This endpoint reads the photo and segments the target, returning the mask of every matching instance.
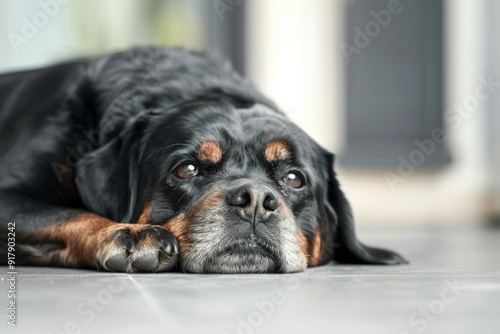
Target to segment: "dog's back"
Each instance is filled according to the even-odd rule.
[[[20,190],[34,198],[53,204],[79,206],[79,200],[74,185],[75,167],[81,157],[116,137],[128,121],[144,110],[158,108],[166,110],[172,105],[184,101],[211,98],[231,98],[241,103],[268,102],[248,81],[234,72],[228,63],[207,53],[180,49],[142,48],[114,54],[88,61],[79,61],[61,64],[40,69],[0,75],[0,189],[11,189]],[[80,148],[83,142],[90,142],[92,148]],[[99,136],[90,137],[97,132]]]
[[[39,199],[50,199],[56,197],[54,190],[59,189],[50,163],[57,159],[61,152],[71,127],[68,110],[63,106],[68,89],[72,85],[82,66],[83,62],[73,62],[35,70],[0,75],[0,189],[19,189]]]

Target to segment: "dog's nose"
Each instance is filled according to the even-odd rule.
[[[227,198],[227,203],[232,206],[239,207],[238,212],[241,218],[250,222],[254,222],[265,221],[270,215],[273,212],[278,208],[278,200],[272,189],[264,185],[258,184],[254,185],[250,184],[245,184],[229,191]]]

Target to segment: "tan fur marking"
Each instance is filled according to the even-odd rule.
[[[265,157],[268,162],[272,162],[280,160],[285,160],[291,157],[292,153],[291,148],[289,144],[282,140],[273,140],[268,142],[265,148],[264,153]]]
[[[188,240],[189,226],[189,222],[186,218],[184,213],[183,213],[171,219],[166,223],[163,226],[168,230],[176,237],[181,251],[185,249],[187,245]]]
[[[193,208],[188,211],[188,217],[189,215],[192,219],[193,218],[200,212],[205,208],[210,208],[216,205],[220,201],[224,194],[224,190],[214,190],[210,189],[208,193],[212,195],[206,196],[204,197],[193,206]]]
[[[206,208],[211,208],[217,205],[225,192],[219,190],[214,193],[211,191],[209,191],[210,195],[203,198],[194,205],[187,213],[183,213],[177,216],[172,218],[163,225],[166,229],[170,231],[177,239],[179,246],[181,252],[185,252],[189,247],[189,234],[190,232],[189,227],[193,220]]]
[[[155,247],[158,242],[158,240],[153,236],[149,234],[150,235],[143,235],[140,241],[136,247],[135,251],[140,251],[142,247],[142,249],[151,249]],[[134,235],[137,235],[140,231],[132,231],[133,236]]]
[[[308,267],[317,266],[321,261],[324,253],[322,248],[321,239],[321,231],[319,227],[316,231],[314,238],[310,246],[310,255],[311,255],[308,259]]]
[[[308,252],[309,246],[308,241],[302,230],[298,229],[298,238],[302,252],[307,259],[309,256],[309,250]]]
[[[137,224],[148,224],[151,215],[152,209],[152,205],[153,204],[149,203],[145,205],[144,209],[137,222]]]
[[[220,145],[216,142],[214,141],[205,141],[203,142],[202,142],[198,149],[198,157],[200,160],[212,163],[217,163],[221,160],[222,156],[222,149]]]
[[[299,230],[298,233],[298,238],[302,252],[303,252],[307,259],[308,267],[313,267],[319,265],[322,259],[323,259],[324,251],[322,247],[321,238],[321,231],[319,227],[315,234],[313,239],[309,242],[303,231]]]
[[[116,226],[124,227],[125,224],[120,224],[94,214],[85,213],[78,215],[67,221],[64,221],[42,229],[35,238],[47,242],[56,242],[61,244],[61,248],[52,252],[47,260],[49,265],[80,266],[97,267],[95,255],[99,246]]]

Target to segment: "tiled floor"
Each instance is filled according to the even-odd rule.
[[[19,268],[17,278],[17,328],[8,327],[6,316],[1,317],[0,332],[25,333],[230,333],[396,333],[500,333],[500,231],[461,229],[451,230],[443,229],[428,231],[362,231],[360,238],[370,244],[388,246],[401,252],[412,261],[410,265],[394,267],[332,265],[311,269],[301,274],[287,275],[222,275],[150,274],[136,275],[99,273],[94,271],[40,268]],[[3,311],[6,315],[8,285],[5,274],[7,268],[1,267],[3,279],[0,283],[0,298]]]

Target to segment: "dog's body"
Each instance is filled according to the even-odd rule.
[[[119,53],[95,60],[69,63],[38,70],[0,75],[0,216],[4,252],[15,243],[18,264],[87,267],[113,271],[142,272],[168,271],[177,268],[189,272],[295,272],[333,260],[349,263],[395,264],[404,262],[403,258],[389,251],[367,247],[356,241],[350,208],[332,171],[333,156],[324,150],[293,124],[248,82],[239,76],[225,63],[209,55],[177,49],[148,48]]]

